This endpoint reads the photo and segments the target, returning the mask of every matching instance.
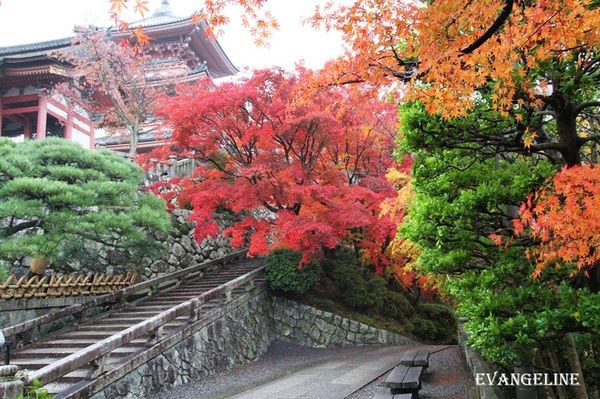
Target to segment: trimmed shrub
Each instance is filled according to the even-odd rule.
[[[398,320],[404,320],[410,318],[414,312],[412,306],[406,297],[402,294],[398,292],[390,290],[387,290],[382,301],[379,304],[379,312],[383,315]]]
[[[333,278],[337,285],[341,291],[341,298],[344,303],[354,309],[359,310],[364,310],[373,306],[376,304],[375,299],[369,289],[369,285],[366,280],[362,277],[362,271],[357,266],[342,264],[336,264],[333,270]]]
[[[289,249],[280,248],[271,252],[266,259],[266,264],[267,280],[271,288],[276,291],[295,294],[303,294],[314,287],[319,278],[320,272],[320,268],[317,264],[311,263],[298,268],[302,256],[300,253]]]
[[[457,330],[457,326],[456,317],[450,309],[443,305],[432,303],[420,304],[416,311],[416,315],[410,326],[409,331],[417,337],[422,337],[428,340],[443,343],[452,343],[456,342]]]

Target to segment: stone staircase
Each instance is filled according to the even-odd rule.
[[[187,279],[183,273],[174,273],[180,282],[161,291],[160,285],[154,286],[155,294],[139,298],[116,309],[51,334],[36,342],[27,344],[16,350],[11,357],[11,363],[29,371],[29,383],[38,378],[46,389],[57,398],[86,398],[92,393],[87,386],[111,370],[126,366],[131,360],[194,323],[208,316],[232,300],[246,293],[257,284],[264,284],[264,275],[260,271],[262,264],[260,260],[245,259],[206,274]],[[162,276],[159,283],[171,281]]]

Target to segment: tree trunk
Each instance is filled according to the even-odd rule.
[[[576,394],[575,399],[588,399],[587,391],[582,368],[577,350],[574,339],[570,334],[565,337],[566,344],[565,351],[566,349],[567,358],[571,371],[578,374],[578,378],[579,384],[572,387],[575,394]]]
[[[551,349],[546,349],[546,353],[550,363],[551,368],[557,373],[561,372],[561,368],[557,357],[555,352]],[[563,386],[558,386],[554,388],[556,388],[558,396],[558,399],[569,399],[569,395],[566,388]]]
[[[572,104],[568,103],[558,115],[556,119],[557,125],[557,132],[563,149],[560,151],[567,166],[571,167],[581,163],[580,146],[581,146],[577,131],[576,119],[577,115]]]
[[[131,159],[135,158],[136,152],[137,152],[138,140],[138,129],[133,128],[135,129],[129,129],[130,131],[130,148],[128,153],[128,157]]]
[[[516,399],[538,399],[537,387],[533,386],[518,385],[515,387],[516,393]],[[514,366],[514,372],[518,374],[525,374],[523,373],[531,374],[533,370],[531,366]]]

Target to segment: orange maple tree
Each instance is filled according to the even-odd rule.
[[[539,276],[543,269],[550,265],[558,267],[571,267],[574,275],[581,271],[587,275],[590,269],[597,268],[600,260],[600,205],[600,166],[589,164],[563,169],[553,179],[549,185],[533,195],[521,206],[520,213],[521,218],[514,221],[516,233],[523,234],[527,228],[531,235],[540,241],[540,246],[531,248],[530,255],[538,264],[534,276]]]

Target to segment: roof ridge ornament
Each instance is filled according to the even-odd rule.
[[[173,13],[170,4],[169,0],[162,0],[160,5],[156,10],[153,16],[173,16]]]

